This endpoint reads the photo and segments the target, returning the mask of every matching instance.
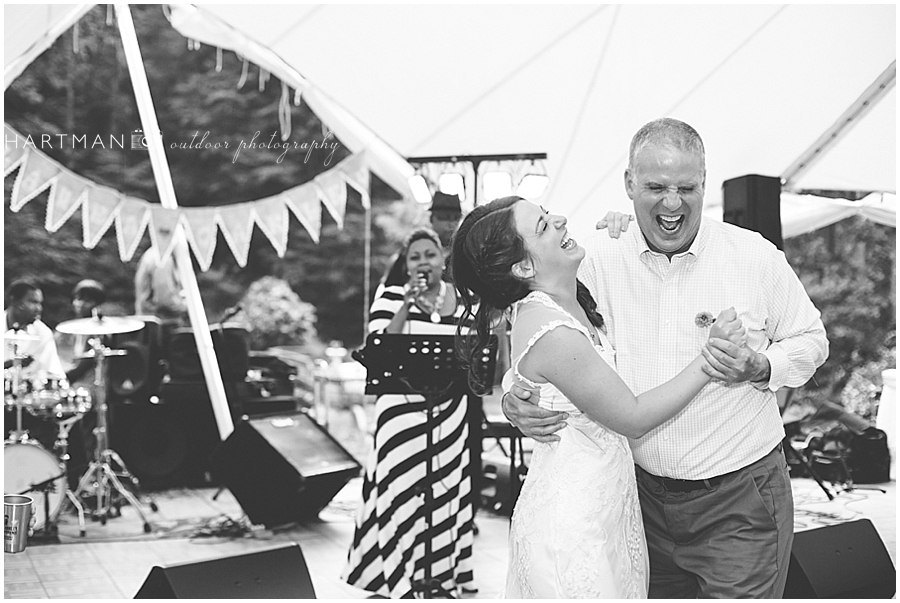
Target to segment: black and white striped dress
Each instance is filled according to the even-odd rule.
[[[376,426],[373,449],[367,461],[362,493],[362,503],[357,514],[354,538],[342,576],[349,584],[387,597],[398,598],[410,595],[413,581],[424,578],[424,543],[427,529],[422,490],[426,479],[426,459],[432,458],[433,499],[432,526],[432,578],[438,579],[444,588],[458,596],[461,587],[469,586],[473,579],[471,561],[473,538],[473,496],[468,468],[470,460],[467,444],[466,396],[459,394],[438,402],[433,411],[433,450],[426,450],[425,407],[423,397],[416,395],[381,395],[376,402]],[[403,286],[387,286],[373,304],[370,315],[369,332],[383,331],[403,303]],[[443,316],[437,325],[414,304],[402,333],[454,335],[461,310],[450,316]]]

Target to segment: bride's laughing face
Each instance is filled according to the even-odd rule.
[[[525,263],[531,265],[532,277],[538,274],[549,274],[553,271],[566,270],[576,270],[581,261],[585,256],[585,250],[568,234],[567,219],[563,216],[551,214],[538,205],[526,200],[517,202],[513,209],[517,231],[524,241],[529,258]]]

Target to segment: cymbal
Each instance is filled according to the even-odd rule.
[[[19,332],[7,331],[3,337],[4,341],[9,342],[16,343],[33,342],[41,340],[38,336],[28,334],[23,332]]]
[[[63,322],[57,325],[56,330],[61,333],[80,335],[105,335],[131,332],[139,330],[144,326],[143,322],[137,319],[122,317],[91,317],[93,318],[75,319]]]

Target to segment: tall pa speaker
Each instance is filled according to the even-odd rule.
[[[315,599],[315,592],[300,546],[293,543],[279,548],[231,557],[164,567],[154,566],[134,599],[171,599],[175,598],[208,599]]]
[[[362,466],[329,433],[303,412],[261,416],[242,421],[214,453],[210,464],[213,479],[230,490],[253,523],[273,527],[313,519],[349,480],[359,475]]]
[[[783,249],[780,208],[781,183],[780,178],[756,175],[748,175],[728,180],[723,183],[723,217],[724,221],[759,233],[779,248]]]
[[[795,533],[784,597],[792,599],[827,598],[892,598],[896,589],[896,575],[895,568],[884,544],[870,520],[863,519]]]

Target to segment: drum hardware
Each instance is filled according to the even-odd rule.
[[[56,481],[66,476],[65,470],[59,474],[51,477],[41,482],[32,485],[28,488],[17,493],[24,494],[39,493],[43,501],[43,522],[40,528],[35,528],[31,538],[48,541],[57,541],[57,529],[55,521],[55,515],[51,520],[50,511],[50,493],[56,492]]]
[[[43,509],[43,513],[36,513],[33,529],[37,533],[50,534],[55,532],[55,521],[67,497],[79,511],[79,521],[82,537],[84,533],[84,523],[83,508],[68,488],[65,465],[36,441],[29,438],[21,441],[8,440],[4,444],[4,490],[11,493],[32,493],[36,509]]]
[[[27,431],[23,430],[22,425],[22,411],[23,389],[24,383],[22,379],[22,361],[26,356],[19,354],[18,348],[18,344],[25,341],[37,340],[39,338],[27,335],[14,335],[4,335],[4,340],[12,342],[13,350],[9,394],[16,413],[16,428],[14,432],[10,433],[10,440],[15,441],[23,441],[28,439]]]
[[[4,444],[4,489],[9,492],[34,493],[36,506],[44,510],[35,517],[34,531],[37,537],[56,538],[56,520],[66,498],[74,505],[78,513],[80,533],[85,536],[84,508],[68,487],[66,461],[68,457],[68,434],[72,426],[91,407],[90,396],[85,388],[70,389],[63,379],[51,378],[28,380],[22,378],[22,356],[14,346],[13,365],[5,376],[5,404],[16,409],[16,428]],[[23,409],[37,417],[55,419],[59,428],[54,448],[62,452],[57,458],[48,451],[22,427]],[[34,336],[17,334],[3,337],[15,346],[23,342],[40,340]]]
[[[90,462],[87,470],[80,479],[74,495],[77,498],[83,495],[94,495],[96,502],[96,509],[93,514],[104,526],[114,507],[117,512],[122,501],[114,500],[115,493],[125,498],[135,509],[143,521],[143,529],[147,534],[152,530],[136,496],[123,486],[120,476],[130,481],[135,488],[139,488],[139,482],[126,468],[120,456],[108,446],[108,434],[106,390],[107,357],[126,354],[124,350],[112,350],[103,345],[100,337],[92,337],[88,343],[92,346],[95,358],[94,405],[97,415],[97,426],[94,431],[97,441],[94,460]],[[101,329],[98,335],[127,332],[139,329],[143,325],[139,321],[128,319],[95,318],[89,319],[79,319],[60,324],[56,329],[62,332],[78,334],[86,334],[83,329]],[[153,512],[159,510],[152,500],[149,503]],[[113,469],[113,463],[119,468],[118,472]]]
[[[73,424],[82,418],[83,412],[72,416],[57,420],[58,428],[57,440],[54,444],[54,448],[59,451],[59,457],[62,462],[65,469],[64,473],[67,478],[68,474],[68,462],[69,458],[68,449],[68,435]],[[79,500],[68,487],[68,479],[63,481],[68,501],[77,509],[80,536],[84,537],[86,533],[84,514],[84,508]]]

